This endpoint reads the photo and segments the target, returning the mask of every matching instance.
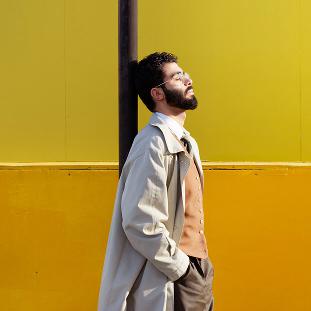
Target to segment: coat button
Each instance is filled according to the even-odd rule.
[[[204,233],[203,230],[200,230],[199,233],[202,234]]]
[[[200,219],[200,224],[203,224],[203,219]]]

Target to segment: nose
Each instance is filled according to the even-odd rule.
[[[192,84],[192,79],[189,77],[185,77],[184,81],[184,85],[187,86],[191,86]]]
[[[183,82],[185,86],[191,86],[192,84],[192,79],[191,79],[189,74],[187,73],[185,73],[183,77]]]

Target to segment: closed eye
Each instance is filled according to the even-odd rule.
[[[183,73],[181,72],[179,72],[175,74],[174,77],[175,80],[182,80],[183,76]]]

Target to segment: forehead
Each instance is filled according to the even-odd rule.
[[[172,63],[167,63],[163,65],[162,69],[164,76],[165,77],[169,77],[173,74],[177,73],[178,72],[183,72],[182,68],[178,66],[178,64],[174,62]]]

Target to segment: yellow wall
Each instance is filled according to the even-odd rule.
[[[0,2],[0,108],[0,162],[0,222],[0,310],[96,311],[97,295],[118,174],[116,165],[97,163],[93,161],[117,161],[118,147],[117,108],[118,104],[117,45],[117,1],[48,0],[13,0]],[[311,91],[309,87],[311,80],[311,5],[307,0],[203,1],[139,1],[139,58],[157,50],[171,51],[179,56],[181,66],[191,74],[200,106],[197,111],[189,113],[185,126],[199,142],[203,161],[311,161]],[[207,234],[211,256],[215,266],[215,292],[217,311],[295,310],[304,311],[311,309],[310,289],[311,274],[309,267],[310,257],[309,202],[310,166],[270,165],[257,166],[253,162],[246,166],[205,162],[206,187],[204,195],[207,211]],[[89,160],[88,164],[33,164],[17,166],[13,162],[56,162]],[[139,128],[147,122],[149,114],[141,104],[139,112]]]
[[[311,158],[310,95],[309,91],[311,64],[308,56],[311,45],[311,33],[310,22],[311,6],[308,1],[277,1],[273,0],[235,1],[163,1],[157,1],[157,8],[148,1],[140,1],[139,53],[141,57],[156,49],[175,51],[180,57],[181,65],[193,76],[194,86],[199,99],[200,108],[197,112],[189,113],[187,125],[194,136],[198,139],[203,159],[211,161],[307,161]]]
[[[203,159],[210,161],[311,161],[311,110],[310,103],[311,62],[309,57],[311,50],[311,5],[307,0],[291,1],[262,0],[248,1],[170,1],[160,0],[156,2],[139,0],[139,58],[156,50],[169,50],[180,56],[180,64],[192,75],[200,106],[196,112],[189,113],[186,126],[199,142]],[[1,38],[0,63],[1,70],[0,81],[1,126],[0,137],[3,146],[0,156],[1,162],[74,161],[117,161],[117,97],[117,1],[81,0],[52,1],[22,0],[1,1],[0,8],[0,32]],[[140,128],[147,120],[150,115],[142,105],[140,111]]]
[[[53,163],[49,166],[0,166],[0,191],[1,205],[0,230],[0,309],[14,311],[92,311],[96,310],[97,297],[118,174],[116,166],[98,163],[80,165],[66,164],[57,166]],[[240,311],[285,310],[306,311],[311,309],[310,271],[311,252],[309,187],[311,180],[311,167],[287,166],[221,165],[204,163],[205,183],[204,202],[206,211],[205,215],[207,223],[206,230],[210,254],[215,267],[215,278],[214,289],[217,311]]]
[[[117,47],[117,1],[113,1],[49,0],[0,1],[0,34],[1,38],[0,61],[0,102],[1,106],[0,123],[0,140],[2,145],[0,158],[2,162],[79,161],[117,160],[117,106]]]

